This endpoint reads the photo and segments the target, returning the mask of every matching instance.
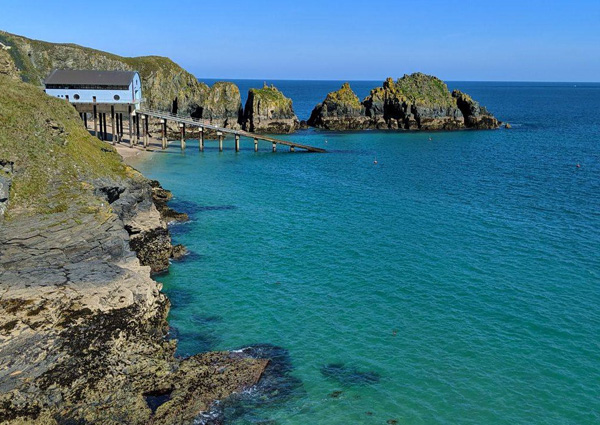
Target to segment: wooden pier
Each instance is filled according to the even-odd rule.
[[[148,145],[148,122],[150,117],[159,119],[161,124],[162,142],[162,148],[166,150],[167,144],[167,124],[169,121],[178,123],[180,131],[181,149],[186,150],[186,130],[197,129],[199,144],[199,150],[204,152],[205,142],[205,131],[210,130],[215,132],[219,142],[219,151],[223,151],[223,141],[227,135],[233,135],[235,140],[234,145],[235,151],[239,153],[240,147],[240,138],[243,137],[254,139],[254,151],[258,151],[258,142],[261,141],[269,143],[273,152],[277,152],[277,145],[288,146],[293,153],[296,149],[300,149],[310,152],[325,153],[325,149],[279,139],[246,131],[220,127],[214,125],[209,123],[205,120],[177,115],[167,112],[143,108],[133,111],[131,114],[135,122],[135,141],[139,143],[140,139],[146,148]],[[140,122],[141,124],[141,136],[140,133]],[[132,140],[132,147],[134,143]]]

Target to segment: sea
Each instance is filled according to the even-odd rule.
[[[255,154],[252,140],[243,140],[238,154],[228,138],[221,154],[213,140],[201,154],[196,140],[189,140],[184,153],[174,141],[167,150],[133,165],[174,193],[172,208],[190,213],[190,222],[171,225],[174,242],[186,245],[190,254],[172,265],[168,274],[157,276],[173,304],[170,314],[171,336],[179,341],[177,355],[188,356],[209,350],[244,350],[273,359],[258,387],[216,405],[213,414],[198,418],[198,423],[307,425],[376,424],[600,424],[600,83],[447,82],[449,87],[468,93],[513,128],[482,131],[430,132],[363,131],[333,132],[308,129],[281,138],[328,149],[326,154],[292,152],[281,146],[275,154],[266,142]],[[292,99],[298,118],[307,120],[313,107],[344,81],[268,81]],[[382,81],[350,81],[352,87],[361,99]],[[249,87],[262,87],[263,81],[237,80],[244,102]]]

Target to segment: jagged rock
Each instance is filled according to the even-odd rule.
[[[329,94],[323,103],[319,104],[312,112],[309,124],[316,127],[334,130],[374,129],[437,130],[454,130],[466,128],[498,128],[499,122],[469,97],[451,94],[444,82],[435,77],[419,73],[409,75],[405,75],[396,81],[389,77],[381,87],[374,88],[361,103],[348,85],[344,85],[340,90]]]
[[[511,129],[512,127],[510,123],[505,123],[504,127],[507,129]]]
[[[214,125],[227,128],[240,129],[243,115],[241,97],[238,86],[233,83],[229,82],[216,82],[210,89],[208,96],[204,105],[201,117]]]
[[[293,109],[292,100],[286,97],[273,85],[269,87],[265,84],[262,89],[250,89],[248,93],[248,98],[244,110],[244,128],[248,131],[262,133],[291,133],[301,126]]]
[[[331,130],[357,130],[369,128],[369,118],[365,116],[365,109],[356,95],[350,87],[349,83],[344,83],[339,90],[328,94],[324,102],[318,104],[313,110],[307,124],[311,126]]]
[[[493,115],[489,113],[485,107],[481,107],[478,102],[474,100],[468,95],[458,90],[454,90],[452,95],[456,100],[458,108],[461,110],[465,118],[465,126],[469,128],[482,129],[492,129],[500,127],[500,123]]]

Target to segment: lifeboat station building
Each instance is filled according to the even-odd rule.
[[[93,119],[94,131],[101,139],[108,140],[107,125],[106,118],[110,115],[112,140],[119,141],[123,135],[123,115],[127,113],[130,137],[132,130],[132,119],[136,118],[131,114],[139,108],[142,101],[142,88],[141,79],[138,72],[132,71],[67,70],[57,70],[51,72],[44,82],[45,91],[48,95],[62,99],[72,103],[79,113],[87,126],[88,114]],[[135,125],[140,126],[136,121]]]

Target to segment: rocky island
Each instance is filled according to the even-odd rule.
[[[299,121],[293,109],[292,100],[284,96],[274,85],[267,86],[265,82],[263,89],[250,89],[244,111],[244,127],[246,131],[265,133],[293,133],[300,125]]]
[[[181,250],[172,245],[166,221],[186,218],[165,206],[171,194],[123,163],[113,148],[88,134],[74,108],[66,102],[47,96],[37,87],[20,81],[6,67],[0,74],[0,265],[0,422],[10,424],[62,424],[71,423],[134,424],[191,424],[200,413],[208,410],[214,402],[257,383],[269,361],[237,352],[210,352],[183,359],[175,357],[176,341],[168,338],[169,301],[150,274],[168,268],[169,258],[181,255]]]
[[[456,130],[469,128],[482,129],[492,129],[500,127],[500,122],[491,114],[469,96],[457,90],[451,93],[444,82],[435,77],[419,73],[409,74],[395,81],[389,77],[381,87],[374,88],[361,103],[347,82],[339,90],[328,94],[325,100],[314,108],[308,121],[308,125],[319,128],[333,130],[383,129],[403,130]]]

